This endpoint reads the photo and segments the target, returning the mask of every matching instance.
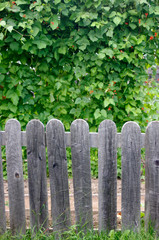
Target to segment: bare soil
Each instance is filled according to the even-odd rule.
[[[93,218],[94,228],[98,228],[98,179],[92,179],[92,190],[93,214]],[[118,180],[117,183],[117,222],[118,228],[121,228],[121,180]],[[26,218],[27,225],[29,228],[30,223],[29,210],[29,199],[28,182],[29,181],[25,180],[24,183],[25,202]],[[69,178],[70,203],[71,212],[71,216],[72,224],[76,223],[75,222],[75,212],[74,205],[73,186],[73,180]],[[8,189],[8,185],[7,181],[4,181],[5,202],[6,210],[7,225],[9,226],[9,206]],[[145,188],[145,185],[143,181],[141,183],[141,211],[144,211]],[[47,183],[48,189],[48,197],[49,217],[49,221],[51,227],[51,203],[50,188],[50,184],[49,179]]]

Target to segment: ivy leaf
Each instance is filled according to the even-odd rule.
[[[45,41],[39,40],[37,40],[33,42],[37,45],[37,47],[40,49],[46,48],[47,44]]]
[[[10,44],[10,48],[14,51],[18,51],[19,49],[19,43],[17,42],[13,42]]]
[[[8,8],[10,4],[9,1],[8,2],[0,3],[0,11],[3,11],[7,6]]]
[[[88,35],[91,41],[94,42],[98,40],[99,39],[95,36],[95,32],[92,30],[91,30]]]
[[[96,119],[100,117],[101,117],[100,109],[96,109],[95,113],[94,111],[94,115],[95,119]]]
[[[66,46],[63,46],[59,48],[58,51],[59,53],[65,55],[67,51],[67,50]]]
[[[39,33],[40,29],[38,27],[34,26],[32,29],[32,34],[34,37]]]
[[[121,18],[119,17],[115,17],[113,20],[113,22],[117,25],[119,25],[120,21],[121,23]]]
[[[5,25],[6,27],[6,22],[3,20],[0,21],[0,26],[4,27]]]
[[[114,10],[109,16],[109,18],[111,18],[115,16],[116,16],[116,12]]]
[[[107,113],[106,110],[102,109],[101,111],[101,115],[106,118],[107,117]]]
[[[133,23],[130,23],[129,26],[132,27],[130,28],[134,30],[137,26]]]
[[[58,27],[58,16],[56,15],[54,15],[52,19],[51,17],[50,26],[53,31],[54,30]]]
[[[101,52],[106,54],[107,55],[111,58],[113,57],[114,53],[112,49],[110,48],[106,48],[101,51]]]
[[[80,104],[81,102],[81,98],[77,98],[75,102],[75,104]]]
[[[46,72],[49,70],[48,64],[45,62],[43,62],[39,67],[39,71]]]
[[[2,33],[0,33],[0,40],[3,40],[4,36],[4,34]]]
[[[56,5],[62,1],[60,0],[54,0],[55,5]]]
[[[105,58],[105,54],[103,53],[99,53],[98,55],[99,59],[104,59]]]
[[[113,37],[113,29],[109,29],[106,34],[106,36],[111,37]]]
[[[8,26],[7,29],[9,32],[12,32],[13,28],[13,26]]]

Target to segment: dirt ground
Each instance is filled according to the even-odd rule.
[[[92,179],[92,190],[93,216],[93,220],[94,228],[98,228],[98,179]],[[118,180],[117,183],[117,223],[119,229],[121,226],[121,180]],[[30,220],[29,219],[29,199],[28,182],[26,179],[24,182],[25,204],[26,218],[27,226],[29,227]],[[76,223],[75,222],[75,213],[74,206],[73,187],[73,180],[69,178],[70,203],[71,212],[71,216],[72,224]],[[7,181],[4,181],[5,202],[6,212],[7,224],[9,227],[9,206],[8,189],[8,185]],[[141,182],[141,211],[144,211],[144,205],[145,191],[145,187],[144,182]],[[50,188],[50,184],[48,179],[48,199],[49,217],[49,221],[51,227],[51,203]]]

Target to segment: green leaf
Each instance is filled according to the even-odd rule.
[[[65,55],[67,51],[67,47],[65,46],[63,46],[59,48],[58,51],[59,53]]]
[[[0,33],[0,40],[3,40],[4,36],[4,34],[2,33]]]
[[[91,41],[94,42],[98,40],[98,39],[95,35],[97,34],[92,30],[91,30],[88,35]]]
[[[62,1],[60,0],[54,0],[55,5],[56,5]]]
[[[133,23],[130,23],[129,26],[132,27],[130,28],[134,30],[137,26]]]
[[[96,119],[100,117],[101,117],[100,109],[96,109],[95,113],[94,111],[94,115],[95,119]]]
[[[98,55],[99,59],[104,59],[105,58],[105,54],[103,53],[99,53]]]
[[[39,33],[40,29],[38,27],[34,26],[32,29],[32,34],[34,37]]]
[[[120,21],[121,23],[121,18],[119,17],[115,17],[113,20],[113,22],[117,25],[119,25]]]
[[[7,2],[1,3],[0,4],[0,11],[3,11],[7,6],[8,8],[10,4],[8,0]]]
[[[0,21],[0,26],[4,27],[5,25],[6,27],[6,22],[3,20]]]
[[[75,104],[80,104],[81,102],[81,98],[77,98],[75,102]]]
[[[49,70],[48,64],[45,62],[43,62],[39,67],[39,71],[46,72]]]
[[[107,113],[106,110],[102,109],[101,111],[101,115],[106,118],[107,117]]]
[[[60,82],[57,82],[55,85],[55,86],[57,89],[58,91],[62,85]]]
[[[116,12],[114,10],[109,16],[109,18],[114,18],[112,17],[116,16]]]
[[[13,42],[10,44],[10,48],[14,51],[18,51],[19,49],[19,43],[17,42]]]
[[[47,42],[41,40],[37,40],[33,42],[37,45],[37,47],[40,49],[46,48],[47,44]]]
[[[113,29],[109,29],[106,34],[106,36],[111,37],[113,37]]]
[[[58,27],[58,17],[59,16],[55,15],[51,18],[50,25],[51,29],[54,30]]]
[[[110,48],[106,48],[101,51],[101,52],[106,54],[107,55],[111,58],[113,57],[114,53],[114,51]]]
[[[130,10],[127,12],[131,15],[135,15],[133,16],[137,15],[137,11],[135,10]]]
[[[7,29],[9,32],[12,32],[13,28],[13,26],[8,26]]]

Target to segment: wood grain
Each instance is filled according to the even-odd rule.
[[[99,231],[105,230],[109,231],[116,228],[117,220],[117,132],[115,123],[110,120],[105,120],[100,124],[98,132],[99,141],[98,160],[98,201],[99,209],[98,207],[99,217]]]
[[[73,178],[74,194],[75,206],[76,224],[80,227],[78,228],[83,228],[83,230],[90,229],[93,227],[92,210],[92,199],[91,180],[90,157],[89,131],[89,127],[86,121],[78,119],[74,121],[71,125],[71,140],[72,162],[72,168]]]
[[[140,128],[137,123],[133,122],[128,122],[123,126],[122,131],[122,228],[123,230],[127,229],[131,229],[135,231],[137,231],[140,227],[140,176],[141,154],[141,135]]]
[[[53,223],[53,230],[55,231],[59,231],[64,232],[62,231],[68,230],[71,224],[70,219],[70,214],[69,191],[68,181],[67,164],[66,149],[65,136],[64,127],[60,120],[53,119],[48,122],[46,129],[47,149],[48,153],[49,169],[50,184],[51,194],[51,204]]]
[[[4,191],[3,176],[2,158],[1,147],[1,143],[2,137],[0,133],[0,234],[3,234],[6,230],[6,224],[5,209]]]
[[[146,158],[145,177],[145,220],[146,228],[147,228],[151,225],[157,233],[159,236],[159,121],[150,122],[146,130],[145,142],[146,152]]]
[[[9,198],[10,220],[10,227],[13,235],[14,234],[21,233],[21,234],[25,234],[26,227],[25,222],[25,214],[24,193],[24,184],[23,175],[22,160],[21,139],[21,128],[20,124],[17,120],[11,119],[6,123],[5,129],[6,135],[6,150],[7,170],[8,184]]]
[[[48,205],[47,188],[46,167],[46,163],[45,140],[45,136],[44,127],[42,123],[38,120],[31,120],[27,125],[26,129],[27,143],[27,149],[28,171],[28,176],[29,190],[30,212],[30,217],[31,227],[34,232],[36,232],[41,228],[47,229],[48,225]]]

